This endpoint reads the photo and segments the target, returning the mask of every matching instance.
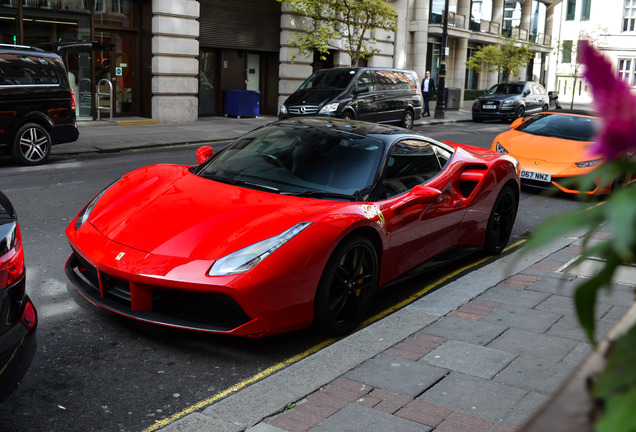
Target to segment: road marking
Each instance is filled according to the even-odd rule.
[[[208,406],[273,374],[278,371],[299,361],[346,337],[346,336],[339,338],[329,338],[315,345],[307,350],[268,368],[261,372],[234,385],[207,399],[201,401],[169,417],[162,420],[142,431],[143,432],[151,432],[168,425],[180,419],[185,416]],[[369,325],[404,307],[420,298],[433,289],[469,269],[480,265],[493,257],[487,256],[452,272],[426,286],[406,299],[366,320],[356,329],[356,331]],[[506,247],[503,252],[515,249],[527,241],[524,238]]]

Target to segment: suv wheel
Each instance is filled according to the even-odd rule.
[[[16,161],[23,165],[36,165],[44,162],[49,158],[51,151],[51,136],[45,128],[36,123],[27,123],[19,128],[15,137],[12,148],[12,155]]]

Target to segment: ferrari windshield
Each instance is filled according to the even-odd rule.
[[[346,68],[338,68],[334,69],[325,69],[317,71],[312,75],[300,86],[300,90],[317,89],[344,90],[349,84],[356,73],[356,69]]]
[[[594,117],[559,114],[546,114],[537,115],[518,126],[516,130],[535,135],[552,137],[578,141],[592,141],[599,127],[599,119]]]
[[[288,123],[274,124],[257,129],[245,135],[225,149],[197,172],[200,176],[227,183],[285,194],[331,199],[365,200],[363,192],[371,188],[380,164],[384,150],[384,144],[378,140],[330,128],[317,128]]]

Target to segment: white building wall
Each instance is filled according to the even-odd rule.
[[[581,77],[584,67],[577,62],[576,53],[577,41],[581,38],[586,38],[592,41],[610,60],[616,69],[620,58],[632,58],[632,70],[636,57],[636,32],[622,32],[624,0],[593,0],[591,4],[590,19],[586,21],[581,21],[581,1],[577,1],[574,20],[566,21],[566,14],[567,0],[555,6],[555,17],[552,36],[555,49],[550,57],[550,69],[553,73],[548,76],[548,90],[559,90],[559,100],[562,106],[569,107],[571,103],[590,103],[592,100],[588,85]],[[562,51],[563,41],[573,40],[572,58],[570,63],[563,63]],[[632,81],[632,89],[636,87]]]

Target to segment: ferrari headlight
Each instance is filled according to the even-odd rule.
[[[78,230],[88,219],[95,206],[104,193],[119,180],[117,180],[110,185],[105,188],[88,203],[82,210],[78,215],[75,222],[75,229]]]
[[[496,150],[498,153],[507,154],[508,154],[508,152],[498,141],[496,144]]]
[[[599,164],[604,159],[594,159],[596,160],[592,160],[580,162],[575,163],[576,166],[580,168],[586,168],[593,167]]]
[[[242,249],[219,259],[213,264],[208,273],[211,276],[219,276],[237,274],[250,270],[267,257],[310,225],[310,223],[300,223],[287,230],[282,233],[270,238]]]
[[[320,109],[319,113],[322,114],[332,113],[337,111],[339,104],[337,103],[330,103],[328,104],[327,104]]]

